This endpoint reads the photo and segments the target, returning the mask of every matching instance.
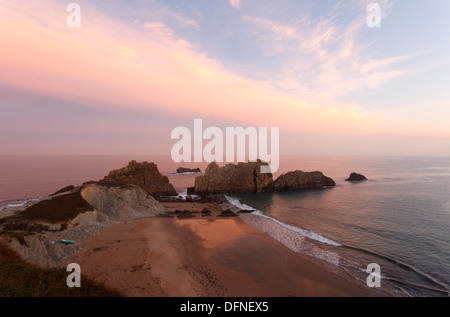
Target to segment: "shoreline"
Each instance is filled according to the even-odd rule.
[[[91,237],[79,242],[85,246],[67,258],[64,264],[73,263],[80,264],[82,272],[88,277],[115,288],[129,296],[159,297],[164,296],[189,297],[288,297],[334,297],[347,296],[352,297],[387,296],[381,292],[345,279],[332,271],[337,269],[308,256],[296,253],[268,235],[244,222],[240,217],[222,218],[217,216],[223,209],[214,203],[178,202],[164,202],[164,206],[168,211],[185,210],[192,212],[197,216],[175,218],[167,217],[137,218],[124,220]],[[212,214],[199,214],[203,208],[209,209]]]

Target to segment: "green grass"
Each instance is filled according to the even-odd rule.
[[[80,288],[69,288],[66,283],[66,279],[71,272],[66,272],[66,270],[61,268],[43,269],[27,263],[22,260],[18,254],[8,247],[0,243],[0,297],[118,297],[123,296],[120,292],[107,287],[100,283],[90,280],[82,275]]]

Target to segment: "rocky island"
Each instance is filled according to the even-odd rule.
[[[178,169],[177,167],[176,173],[180,174],[191,173],[202,173],[200,169],[201,168],[196,168],[192,169],[183,167],[179,167]]]
[[[359,182],[367,180],[367,179],[364,175],[353,172],[353,173],[350,174],[349,178],[346,179],[346,181],[355,182]]]
[[[260,167],[268,164],[259,160],[256,162],[230,164],[220,167],[214,162],[210,163],[206,169],[204,175],[196,177],[194,188],[191,190],[196,194],[202,195],[211,194],[236,193],[255,193],[262,192],[272,181],[272,174],[265,174],[260,172]]]
[[[317,171],[313,172],[304,172],[299,170],[283,174],[274,181],[272,174],[260,173],[261,167],[269,165],[259,159],[257,162],[230,164],[220,167],[214,162],[210,163],[207,168],[204,175],[200,176],[195,179],[195,186],[188,191],[192,193],[203,195],[208,194],[235,193],[252,193],[267,192],[286,191],[308,189],[315,189],[335,186],[336,184],[332,179],[326,176],[321,172]]]
[[[267,191],[286,191],[304,189],[315,189],[335,186],[336,184],[334,180],[326,176],[321,172],[317,171],[313,172],[305,172],[298,170],[297,171],[289,172],[280,176],[273,182],[268,186]]]

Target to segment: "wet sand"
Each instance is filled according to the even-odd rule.
[[[133,219],[126,220],[93,237],[81,242],[85,247],[68,259],[67,263],[80,263],[82,274],[116,288],[128,296],[179,296],[183,297],[214,296],[244,297],[253,296],[283,297],[290,296],[377,296],[381,295],[363,284],[358,285],[338,276],[314,259],[294,252],[262,232],[244,223],[239,217],[219,218],[220,207],[213,204],[187,203],[164,203],[165,208],[172,211],[177,209],[198,212],[207,207],[213,212],[209,215],[196,214],[193,218],[182,219],[165,217]]]

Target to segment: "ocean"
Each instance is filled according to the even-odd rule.
[[[265,218],[261,229],[295,251],[326,261],[345,270],[347,277],[365,281],[368,275],[367,266],[371,263],[378,263],[381,269],[381,283],[384,290],[393,295],[402,296],[449,296],[450,286],[450,158],[403,157],[349,158],[334,158],[292,157],[283,159],[283,172],[298,169],[309,171],[319,170],[336,181],[337,187],[284,193],[273,193],[228,195],[232,202],[242,208],[258,210],[259,216]],[[345,182],[351,172],[363,173],[369,180],[359,183]],[[261,223],[258,219],[248,219],[249,223]],[[298,236],[285,238],[289,233]]]
[[[294,251],[309,256],[343,272],[343,278],[365,281],[368,275],[367,268],[370,263],[379,264],[381,271],[381,286],[384,291],[394,296],[450,296],[450,158],[408,157],[332,157],[282,156],[280,160],[280,169],[273,177],[292,170],[314,171],[318,170],[335,180],[337,186],[330,188],[289,192],[227,195],[230,206],[240,209],[257,210],[250,214],[240,214],[243,220],[268,234]],[[94,156],[24,157],[2,156],[0,160],[0,208],[15,205],[50,194],[67,185],[79,185],[86,181],[97,180],[108,174],[110,170],[125,166],[130,159],[153,161],[158,164],[160,171],[167,176],[178,191],[184,193],[187,187],[192,186],[197,174],[177,175],[172,173],[180,166],[206,168],[206,163],[175,164],[165,157]],[[359,172],[369,179],[359,183],[345,182],[351,172]]]

